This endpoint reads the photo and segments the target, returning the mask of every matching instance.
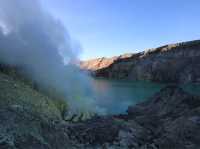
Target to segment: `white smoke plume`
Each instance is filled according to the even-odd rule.
[[[97,109],[95,108],[94,101],[91,97],[92,91],[89,83],[90,79],[84,74],[80,73],[79,69],[74,66],[70,64],[67,65],[64,63],[76,60],[77,58],[76,52],[80,51],[79,45],[74,44],[66,30],[61,23],[53,17],[47,12],[42,8],[38,0],[0,0],[0,63],[18,66],[24,70],[33,80],[43,87],[48,88],[53,88],[64,95],[72,107]]]

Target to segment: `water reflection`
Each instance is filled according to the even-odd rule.
[[[105,109],[107,114],[114,114],[125,113],[127,109],[130,105],[136,104],[146,99],[154,94],[154,93],[159,91],[164,85],[150,82],[140,81],[136,81],[132,82],[128,81],[110,80],[100,79],[94,79],[92,83],[96,98],[98,106],[103,108]]]

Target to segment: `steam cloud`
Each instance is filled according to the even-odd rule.
[[[65,95],[66,98],[73,108],[97,108],[93,105],[95,101],[91,99],[91,95],[92,91],[89,84],[89,78],[84,74],[80,73],[78,69],[74,66],[68,63],[66,66],[67,61],[68,62],[76,60],[77,58],[75,53],[80,50],[79,45],[74,44],[67,32],[61,23],[57,20],[56,20],[41,7],[38,0],[0,0],[0,63],[18,66],[32,78],[36,82],[43,87],[48,88],[53,88]]]

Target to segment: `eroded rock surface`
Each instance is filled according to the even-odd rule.
[[[87,70],[91,71],[96,77],[100,77],[120,79],[143,80],[148,80],[160,82],[186,83],[191,82],[200,82],[200,40],[185,42],[181,43],[168,45],[153,49],[146,50],[146,51],[134,54],[127,54],[112,58],[106,58],[93,60],[89,61],[81,62],[81,68]]]

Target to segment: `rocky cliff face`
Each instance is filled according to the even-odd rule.
[[[121,79],[142,80],[148,80],[160,82],[168,82],[181,83],[196,82],[194,83],[200,82],[200,40],[195,40],[197,41],[192,41],[168,45],[153,49],[146,50],[146,51],[134,54],[130,54],[122,55],[118,57],[98,59],[89,61],[81,62],[81,68],[87,70],[92,71],[95,76],[100,77]]]

